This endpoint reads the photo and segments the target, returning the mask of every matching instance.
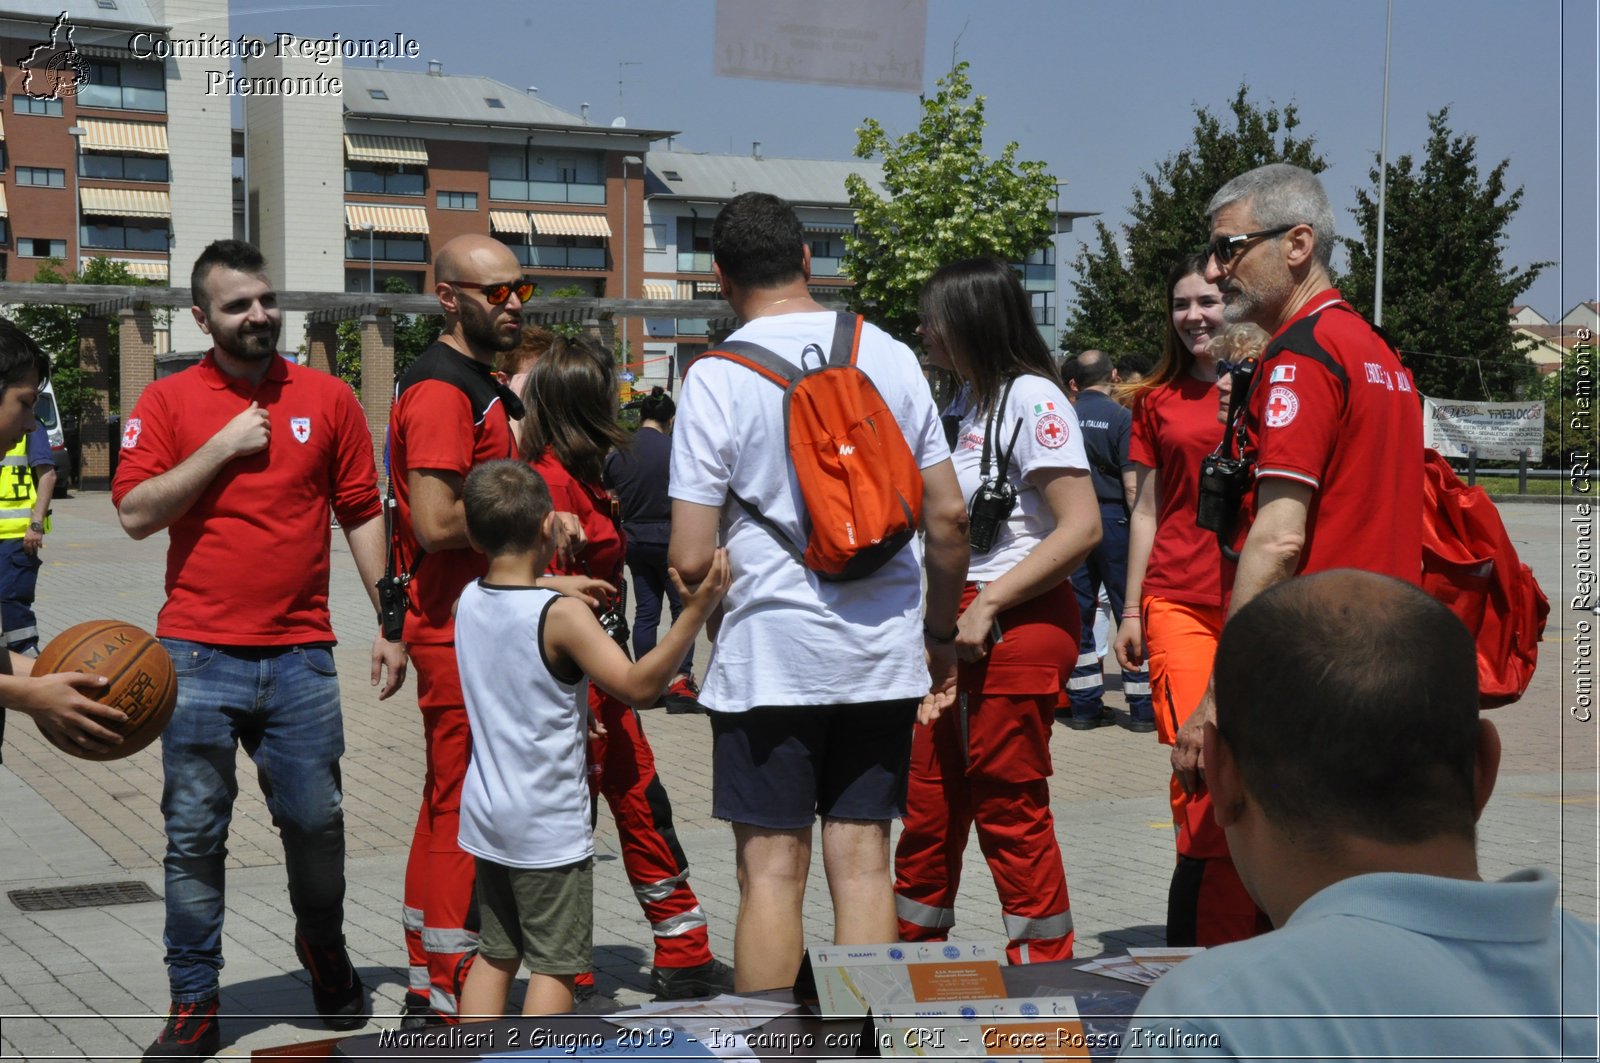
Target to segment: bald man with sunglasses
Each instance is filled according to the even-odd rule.
[[[470,736],[455,654],[453,604],[467,584],[486,572],[486,560],[467,543],[462,491],[467,472],[481,462],[517,456],[510,423],[523,415],[522,403],[492,373],[497,355],[518,346],[523,304],[535,291],[510,249],[490,236],[469,235],[450,240],[437,254],[435,292],[446,320],[443,332],[400,378],[390,421],[391,482],[396,505],[395,570],[408,580],[404,635],[418,678],[418,702],[425,734],[426,777],[405,879],[403,922],[410,971],[403,1028],[415,1028],[458,1019],[458,995],[476,948],[477,932],[468,926],[474,878],[472,858],[458,844],[460,791],[470,753]],[[562,591],[597,582],[568,578],[550,583]]]

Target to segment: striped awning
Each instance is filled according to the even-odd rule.
[[[164,124],[90,119],[82,119],[81,124],[85,131],[82,141],[82,150],[89,151],[169,155],[167,128]]]
[[[4,217],[8,216],[8,209],[5,197],[4,185],[0,185],[0,217]]]
[[[421,207],[411,207],[346,204],[347,228],[352,231],[362,231],[369,222],[375,232],[426,235],[430,232],[426,209]]]
[[[80,203],[84,214],[129,217],[170,218],[172,213],[170,195],[166,191],[97,188],[81,188],[80,193]]]
[[[530,223],[528,214],[524,212],[512,211],[490,211],[490,223],[491,231],[501,233],[527,236],[530,232]]]
[[[0,140],[4,140],[5,136],[4,128],[3,123],[3,118],[0,118]]]
[[[644,281],[642,287],[643,297],[647,299],[666,300],[672,300],[676,298],[675,285],[671,282],[660,282]]]
[[[612,234],[606,216],[595,214],[560,214],[532,213],[530,217],[537,235],[610,238]]]
[[[166,282],[169,277],[168,262],[155,260],[120,258],[109,258],[108,261],[123,266],[134,276],[147,280]],[[80,269],[86,269],[92,260],[83,257],[80,261]]]
[[[429,160],[425,143],[421,138],[384,136],[363,134],[345,134],[344,139],[346,157],[351,161],[383,164],[428,166]]]

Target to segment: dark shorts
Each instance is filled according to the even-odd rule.
[[[887,821],[904,815],[910,749],[918,699],[856,704],[760,707],[741,713],[710,713],[713,735],[713,816],[739,824],[792,831],[813,825],[816,817],[868,821]]]
[[[504,961],[520,958],[530,972],[548,975],[576,975],[592,969],[593,908],[593,861],[589,857],[579,863],[553,868],[529,869],[509,867],[476,857],[476,890],[481,920],[479,951],[486,958]]]

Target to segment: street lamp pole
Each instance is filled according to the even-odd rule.
[[[72,237],[69,246],[73,253],[70,259],[69,273],[81,273],[82,267],[82,216],[80,196],[81,192],[81,140],[87,133],[86,128],[75,124],[67,128],[67,133],[73,138],[74,146],[73,171],[73,183],[74,223]]]
[[[371,221],[366,221],[361,224],[361,229],[365,233],[368,246],[369,270],[369,293],[376,294],[375,281],[374,252],[374,236],[375,224]]]
[[[643,166],[643,159],[635,155],[626,155],[622,159],[623,225],[622,243],[621,298],[625,299],[629,298],[629,261],[630,241],[628,179],[628,166],[633,165]],[[625,345],[627,341],[627,329],[630,318],[625,315],[623,319]],[[624,371],[628,367],[624,363]]]

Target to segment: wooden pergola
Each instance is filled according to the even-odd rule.
[[[162,308],[187,313],[193,302],[187,288],[0,282],[0,305],[50,305],[82,308],[79,324],[80,363],[86,382],[96,397],[80,418],[83,488],[109,489],[110,467],[109,416],[113,408],[105,369],[110,351],[110,322],[117,320],[121,375],[117,409],[126,414],[155,377],[154,309]],[[394,314],[438,314],[441,308],[433,294],[414,294],[278,291],[279,309],[307,312],[307,363],[316,369],[336,373],[338,323],[359,319],[362,372],[360,398],[371,433],[375,461],[381,463],[394,384]],[[616,319],[643,317],[706,319],[731,326],[735,315],[724,300],[667,300],[580,298],[534,298],[524,303],[523,320],[530,324],[574,323],[593,328],[608,345],[614,339]]]

